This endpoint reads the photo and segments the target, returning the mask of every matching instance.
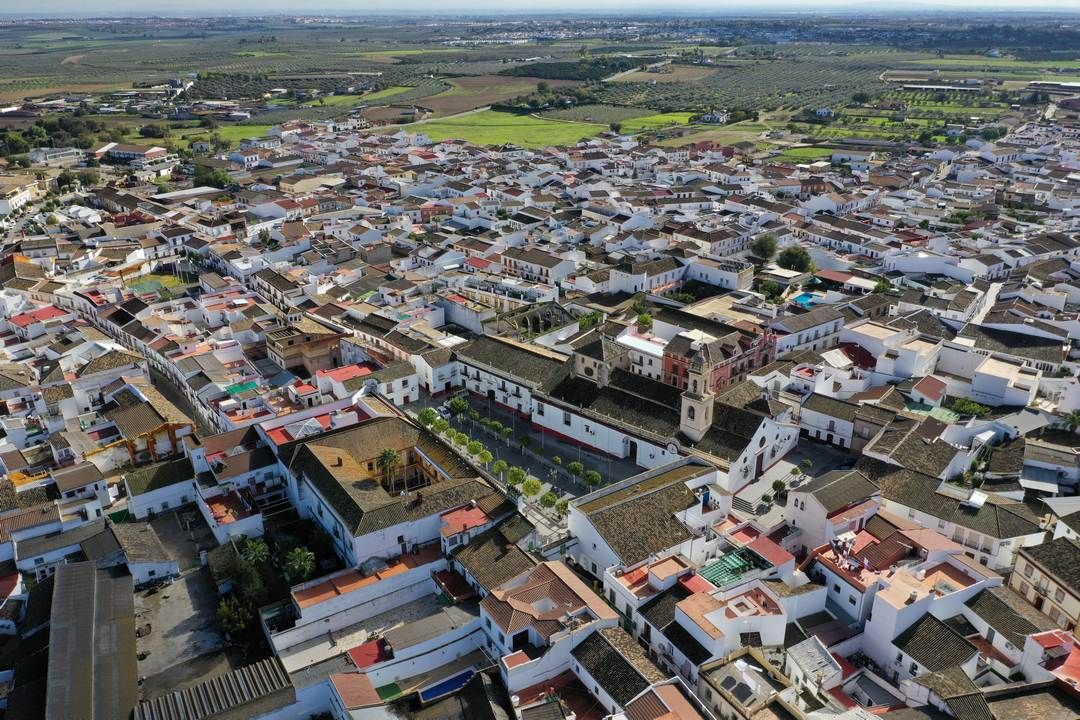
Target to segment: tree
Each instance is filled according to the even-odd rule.
[[[804,458],[800,464],[800,467],[803,473],[808,475],[814,464],[812,459],[808,458]]]
[[[621,133],[622,128],[622,124],[619,122],[613,122],[608,126],[613,133],[617,134]]]
[[[432,430],[437,433],[441,434],[445,432],[449,429],[450,425],[448,421],[445,418],[439,417],[432,424]]]
[[[476,460],[486,466],[487,465],[492,462],[493,458],[492,454],[488,450],[483,450],[476,455]]]
[[[282,571],[288,583],[294,584],[305,581],[311,577],[315,569],[315,556],[312,551],[304,547],[296,547],[287,553]]]
[[[77,180],[77,176],[69,170],[65,169],[58,174],[56,180],[58,187],[65,188],[74,185]]]
[[[557,504],[558,498],[554,492],[549,491],[540,496],[540,503],[542,507],[551,508]]]
[[[650,313],[639,313],[636,319],[636,322],[639,332],[643,333],[648,332],[653,326],[653,319]]]
[[[219,603],[216,610],[217,619],[223,631],[228,634],[232,635],[241,633],[247,628],[254,618],[254,614],[249,606],[235,596],[222,599]]]
[[[779,495],[784,492],[787,488],[785,481],[781,479],[775,479],[772,484],[772,488],[775,494]]]
[[[510,427],[503,427],[500,432],[500,434],[504,440],[506,440],[509,445],[509,440],[513,433],[513,429]]]
[[[551,458],[552,463],[556,466],[561,466],[563,462],[561,457],[557,455],[556,455]]]
[[[1080,425],[1080,412],[1074,411],[1067,414],[1064,418],[1065,423],[1071,431],[1075,431]]]
[[[194,185],[199,186],[207,186],[222,189],[229,187],[234,182],[231,176],[224,170],[220,168],[209,168],[202,166],[197,166],[193,180]]]
[[[479,455],[484,449],[483,445],[479,441],[473,440],[467,444],[466,449],[469,454],[473,456]]]
[[[600,484],[602,477],[598,471],[594,470],[588,470],[583,473],[583,480],[590,488]]]
[[[571,461],[566,467],[567,471],[575,478],[580,478],[585,469],[582,463],[578,461]]]
[[[569,500],[568,498],[564,498],[557,501],[555,508],[556,512],[561,516],[567,515]]]
[[[240,596],[248,603],[254,606],[260,605],[265,599],[267,594],[264,581],[261,573],[255,565],[245,560],[240,556],[234,564],[233,568],[234,584]]]
[[[381,451],[376,460],[376,465],[382,474],[384,482],[389,482],[390,478],[401,462],[401,456],[397,451],[390,448],[386,448]]]
[[[541,482],[535,478],[531,477],[522,482],[522,493],[528,497],[533,497],[539,494],[542,488]]]
[[[800,246],[791,246],[781,251],[777,258],[776,262],[780,267],[801,272],[812,272],[814,269],[814,263],[808,251],[804,248]]]
[[[418,422],[425,427],[429,427],[433,425],[438,418],[437,412],[431,408],[423,408],[418,415]]]
[[[883,279],[879,279],[875,284],[873,289],[873,293],[877,294],[881,294],[888,293],[892,288],[891,284],[887,280]]]
[[[447,407],[451,414],[456,418],[465,413],[469,410],[469,404],[467,400],[461,397],[454,397],[447,403]]]
[[[501,459],[494,462],[491,469],[494,474],[501,476],[508,468],[508,463]]]
[[[750,245],[750,249],[754,256],[759,258],[764,262],[768,262],[776,252],[777,246],[777,241],[775,235],[771,233],[766,233],[754,239]]]
[[[469,437],[466,433],[458,431],[454,433],[453,437],[453,441],[456,445],[464,447],[467,446],[470,441]]]
[[[778,283],[770,280],[766,280],[760,284],[759,289],[762,294],[771,302],[777,303],[782,299],[783,293],[782,289]]]
[[[261,538],[248,538],[241,546],[239,550],[240,554],[244,561],[253,565],[258,566],[266,562],[269,557],[269,549],[265,541]]]
[[[77,178],[80,185],[84,187],[91,187],[97,185],[100,180],[100,176],[98,172],[94,170],[84,170],[77,173]]]
[[[864,104],[870,100],[869,95],[864,92],[857,92],[852,97],[852,102],[859,104]]]
[[[507,475],[507,482],[511,485],[520,485],[526,480],[527,474],[523,468],[516,466],[509,468]]]
[[[528,449],[531,445],[532,441],[530,437],[526,434],[522,434],[518,436],[518,444],[522,451]]]

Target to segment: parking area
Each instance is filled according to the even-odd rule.
[[[152,591],[137,592],[135,596],[136,625],[142,635],[136,639],[139,678],[144,678],[141,690],[144,694],[152,694],[157,687],[174,688],[185,679],[230,669],[231,663],[222,649],[223,641],[216,618],[217,594],[206,568],[200,568],[186,573],[169,584]],[[149,633],[144,632],[149,624]]]
[[[199,511],[193,506],[189,505],[167,514],[158,516],[151,521],[151,525],[166,549],[179,563],[181,572],[201,566],[200,551],[209,550],[216,546],[212,532]]]

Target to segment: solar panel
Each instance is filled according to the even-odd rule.
[[[725,676],[721,682],[721,686],[725,689],[730,691],[734,687],[737,682],[735,678],[730,676]]]
[[[746,701],[753,696],[753,692],[747,684],[741,682],[737,684],[732,693],[740,703],[745,704]]]

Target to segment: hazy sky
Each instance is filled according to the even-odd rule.
[[[1065,11],[1080,11],[1080,0],[915,0],[910,2],[898,0],[717,0],[592,0],[584,4],[577,0],[453,0],[438,2],[431,0],[263,0],[99,0],[93,3],[82,0],[34,0],[28,3],[18,3],[13,0],[0,0],[0,14],[41,15],[69,14],[74,15],[143,15],[152,14],[305,13],[336,12],[346,14],[420,12],[453,13],[457,12],[530,13],[569,11],[580,13],[660,12],[664,10],[740,14],[761,10],[817,12],[841,9],[860,11],[977,9],[1004,11],[1030,9]]]

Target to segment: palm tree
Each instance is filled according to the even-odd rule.
[[[1071,431],[1075,431],[1080,425],[1080,411],[1074,411],[1067,414],[1064,419],[1066,424]]]
[[[808,475],[814,464],[812,459],[806,457],[800,464],[803,474]]]
[[[265,562],[269,556],[269,549],[265,541],[260,538],[252,538],[246,540],[242,545],[240,549],[240,554],[244,561],[257,566]]]
[[[296,547],[286,555],[283,570],[283,574],[289,582],[294,584],[309,579],[314,572],[315,566],[315,556],[312,551],[304,547]]]
[[[390,478],[401,462],[400,454],[391,448],[387,448],[381,451],[376,461],[376,465],[382,474],[384,482],[389,482]]]

